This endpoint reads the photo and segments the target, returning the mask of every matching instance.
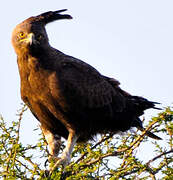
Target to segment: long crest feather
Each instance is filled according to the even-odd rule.
[[[68,10],[66,9],[61,9],[63,10],[53,11],[49,11],[41,14],[35,17],[35,21],[38,21],[44,24],[45,25],[56,20],[65,19],[72,19],[72,16],[71,16],[67,14],[60,14],[63,12]]]

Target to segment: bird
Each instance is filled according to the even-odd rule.
[[[31,17],[18,24],[14,29],[12,33],[12,44],[17,56],[17,61],[20,77],[21,97],[24,102],[29,108],[32,113],[39,122],[42,131],[48,144],[50,157],[56,158],[56,166],[63,165],[64,167],[70,163],[71,154],[76,143],[85,143],[98,134],[107,133],[111,133],[115,134],[119,132],[124,132],[134,127],[135,127],[143,131],[145,130],[139,117],[144,114],[144,111],[151,108],[160,109],[156,107],[157,102],[150,101],[143,97],[132,95],[121,88],[119,81],[113,78],[102,75],[97,69],[85,62],[79,59],[61,52],[50,45],[47,32],[46,31],[46,25],[56,20],[72,19],[71,15],[62,13],[67,10],[64,9],[56,11],[49,11],[36,16]],[[62,138],[66,139],[67,143],[60,157],[58,157]],[[146,135],[159,141],[161,138],[149,131],[146,131]]]

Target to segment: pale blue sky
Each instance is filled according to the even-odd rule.
[[[14,27],[19,23],[30,16],[37,15],[45,11],[56,10],[67,8],[69,14],[73,15],[73,20],[57,21],[47,26],[50,42],[51,45],[68,54],[83,60],[97,68],[102,74],[113,77],[119,80],[122,88],[135,95],[141,95],[151,100],[161,102],[165,106],[170,105],[173,101],[172,95],[173,91],[172,79],[173,59],[173,1],[169,0],[140,0],[124,0],[120,1],[114,0],[89,0],[85,1],[77,0],[69,1],[65,0],[43,1],[22,1],[17,0],[13,1],[7,0],[1,3],[0,20],[1,18],[0,39],[0,69],[0,112],[8,121],[12,121],[16,115],[16,110],[20,108],[21,99],[20,98],[20,83],[16,60],[16,56],[11,45],[11,33]],[[36,126],[37,122],[29,112],[27,112],[22,124],[24,136],[21,136],[26,143],[32,143],[32,138],[33,130]],[[156,111],[148,111],[146,114],[150,116],[157,113]]]

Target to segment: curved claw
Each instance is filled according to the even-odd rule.
[[[47,163],[50,161],[47,159],[44,164],[45,169],[47,167]]]

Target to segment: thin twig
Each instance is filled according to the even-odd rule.
[[[113,134],[111,134],[105,138],[103,137],[102,136],[101,140],[92,147],[91,146],[91,150],[92,150],[105,141],[113,136]],[[76,161],[74,164],[75,164],[82,160],[88,153],[89,152],[86,152],[77,160]]]
[[[145,164],[150,165],[150,163],[151,163],[160,158],[164,155],[166,155],[172,153],[173,153],[173,149],[169,150],[171,151],[167,151],[162,153],[150,160]]]
[[[118,150],[114,152],[108,153],[104,155],[99,157],[96,159],[92,161],[87,162],[85,165],[86,166],[84,167],[89,166],[96,163],[101,160],[107,157],[113,156],[117,156],[130,149],[134,147],[134,146],[137,147],[138,147],[140,143],[143,139],[147,132],[147,131],[151,130],[153,125],[156,123],[157,123],[157,121],[153,121],[142,133],[139,137],[137,137],[135,141],[131,143],[132,144],[128,147]]]

